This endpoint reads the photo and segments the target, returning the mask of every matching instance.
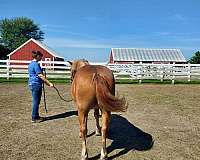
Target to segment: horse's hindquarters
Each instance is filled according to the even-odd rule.
[[[80,108],[84,107],[89,109],[93,108],[98,105],[97,104],[96,94],[95,83],[92,82],[92,74],[83,75],[80,73],[79,75],[78,73],[74,80],[72,87],[72,92],[74,98],[75,96],[76,102],[79,108],[82,107]]]

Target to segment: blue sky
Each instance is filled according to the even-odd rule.
[[[194,52],[200,50],[200,14],[199,10],[200,6],[200,0],[100,0],[59,0],[55,1],[51,0],[0,0],[0,19],[25,16],[33,20],[45,34],[44,39],[45,37],[44,43],[52,48],[67,60],[71,60],[79,58],[85,58],[91,61],[100,62],[104,62],[108,60],[110,51],[110,48],[178,48],[182,51],[187,60],[192,56]]]

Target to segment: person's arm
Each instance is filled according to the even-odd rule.
[[[44,75],[41,73],[38,74],[38,75],[48,86],[53,87],[54,86],[50,81],[49,83],[48,79],[46,79]]]
[[[42,70],[39,64],[37,62],[34,67],[36,73],[44,82],[45,83],[49,86],[52,87],[54,86],[52,83],[47,80],[47,77],[46,79],[42,72]]]

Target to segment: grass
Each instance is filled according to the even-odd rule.
[[[27,83],[28,81],[28,79],[26,78],[11,78],[8,80],[5,78],[0,78],[0,83]],[[60,84],[66,83],[70,83],[70,80],[68,79],[47,79],[53,83],[62,83]]]
[[[163,80],[162,82],[159,80],[145,79],[146,80],[142,80],[142,84],[172,84],[172,81],[170,80]],[[175,80],[174,84],[200,84],[200,80],[193,80],[189,82],[186,80]],[[139,80],[116,80],[116,83],[119,84],[139,84]]]
[[[0,78],[0,83],[27,83],[28,81],[28,79],[26,78],[11,78],[8,80],[5,78]],[[159,80],[151,80],[145,79],[147,80],[142,80],[142,84],[170,84],[173,82],[170,80],[163,80],[163,82],[162,82]],[[116,80],[116,84],[139,84],[139,80],[131,80],[124,79],[120,80]],[[185,80],[175,80],[175,84],[200,84],[200,80],[193,80],[189,82]],[[70,80],[68,79],[53,79],[49,78],[48,81],[49,79],[52,83],[69,84],[70,82]]]

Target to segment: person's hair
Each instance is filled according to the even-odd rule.
[[[39,51],[32,51],[32,56],[33,58],[37,58],[37,57],[39,54],[42,58],[43,54]]]

